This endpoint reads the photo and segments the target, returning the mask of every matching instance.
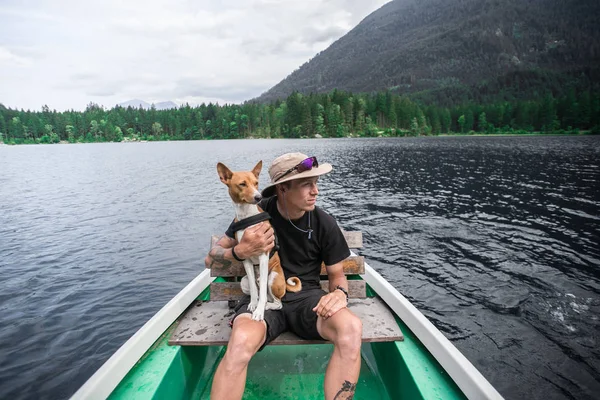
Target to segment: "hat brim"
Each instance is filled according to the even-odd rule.
[[[268,186],[263,189],[261,193],[263,197],[272,197],[275,193],[275,185],[293,180],[305,178],[314,177],[326,174],[332,171],[332,165],[328,163],[324,163],[316,167],[312,168],[311,170],[305,171],[301,173],[291,173],[283,179],[279,180],[276,182],[271,182]]]

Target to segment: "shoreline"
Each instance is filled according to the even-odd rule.
[[[121,141],[109,141],[87,142],[79,141],[75,142],[61,141],[57,143],[7,143],[0,141],[0,146],[35,145],[73,144],[119,143],[131,143],[176,142],[189,142],[221,140],[269,140],[273,139],[277,140],[288,139],[294,140],[315,139],[378,139],[382,138],[391,139],[423,138],[440,137],[520,137],[543,136],[563,136],[567,137],[586,136],[596,136],[589,131],[581,131],[577,133],[545,133],[541,132],[519,133],[513,133],[509,132],[501,133],[446,133],[434,135],[398,136],[379,135],[377,136],[356,136],[334,137],[324,137],[320,138],[312,137],[289,138],[277,137],[278,138],[254,137],[237,138],[199,139],[183,140],[179,139],[167,140],[133,140],[125,138]]]

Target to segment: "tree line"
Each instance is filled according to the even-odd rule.
[[[582,131],[600,132],[600,92],[570,90],[556,99],[550,92],[540,98],[512,102],[502,101],[484,105],[470,103],[449,107],[423,104],[389,92],[358,94],[336,90],[329,93],[304,95],[295,91],[284,100],[278,100],[268,104],[252,103],[219,105],[211,103],[193,107],[187,104],[175,109],[161,110],[117,106],[108,110],[91,102],[83,112],[73,111],[57,112],[44,105],[41,111],[28,111],[6,108],[0,104],[0,141],[9,144],[76,142],[117,142],[125,140],[196,140],[209,139],[264,138],[412,136],[463,133],[575,133]]]

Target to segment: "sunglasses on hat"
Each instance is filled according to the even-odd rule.
[[[276,181],[283,179],[287,175],[295,171],[299,173],[305,172],[310,170],[319,166],[316,156],[314,156],[307,158],[285,172],[279,177],[278,177]]]

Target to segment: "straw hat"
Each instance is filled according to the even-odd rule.
[[[319,166],[300,173],[295,170],[284,176],[283,179],[278,179],[287,171],[294,167],[309,157],[307,155],[300,153],[288,153],[276,158],[271,164],[268,171],[271,181],[267,187],[262,190],[262,197],[269,197],[275,195],[275,185],[281,183],[297,179],[319,176],[328,173],[332,170],[332,165],[328,163],[319,164]]]

